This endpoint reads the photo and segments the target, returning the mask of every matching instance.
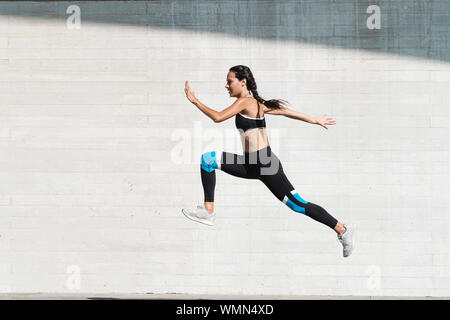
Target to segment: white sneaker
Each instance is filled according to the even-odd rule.
[[[188,218],[194,221],[202,223],[208,225],[212,226],[214,225],[215,217],[215,212],[211,214],[202,206],[198,205],[197,209],[191,210],[183,208],[182,213]]]
[[[338,239],[341,243],[343,246],[343,256],[346,257],[350,256],[355,246],[355,229],[350,226],[346,226],[344,223],[344,227],[346,228],[346,231],[340,235],[338,235]]]

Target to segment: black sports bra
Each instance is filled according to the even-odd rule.
[[[240,114],[242,113],[237,113],[235,117],[235,124],[237,129],[240,129],[244,131],[244,132],[250,129],[257,128],[266,127],[265,118],[253,118]]]

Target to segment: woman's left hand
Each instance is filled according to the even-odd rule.
[[[329,129],[327,127],[327,125],[332,125],[336,124],[336,121],[331,118],[327,118],[327,115],[325,114],[322,115],[317,117],[315,117],[316,123],[317,124],[325,128],[325,129]]]
[[[193,103],[198,99],[195,97],[195,93],[192,91],[191,91],[187,80],[185,83],[185,93],[188,100],[192,103]]]

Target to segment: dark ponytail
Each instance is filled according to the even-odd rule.
[[[287,105],[288,103],[286,100],[278,99],[265,100],[258,95],[256,82],[251,71],[249,67],[242,65],[236,65],[228,70],[235,73],[235,77],[239,80],[243,80],[244,78],[247,80],[246,84],[247,88],[252,94],[255,99],[259,102],[270,108],[275,109],[279,109],[283,106]]]

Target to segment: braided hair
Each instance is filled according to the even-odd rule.
[[[286,105],[288,102],[281,99],[277,99],[265,100],[258,95],[257,87],[256,82],[251,71],[249,67],[242,65],[238,65],[233,67],[228,70],[235,73],[235,77],[240,81],[244,79],[248,80],[246,82],[247,89],[251,92],[253,96],[258,102],[263,104],[268,107],[274,109],[280,109],[282,105]]]

